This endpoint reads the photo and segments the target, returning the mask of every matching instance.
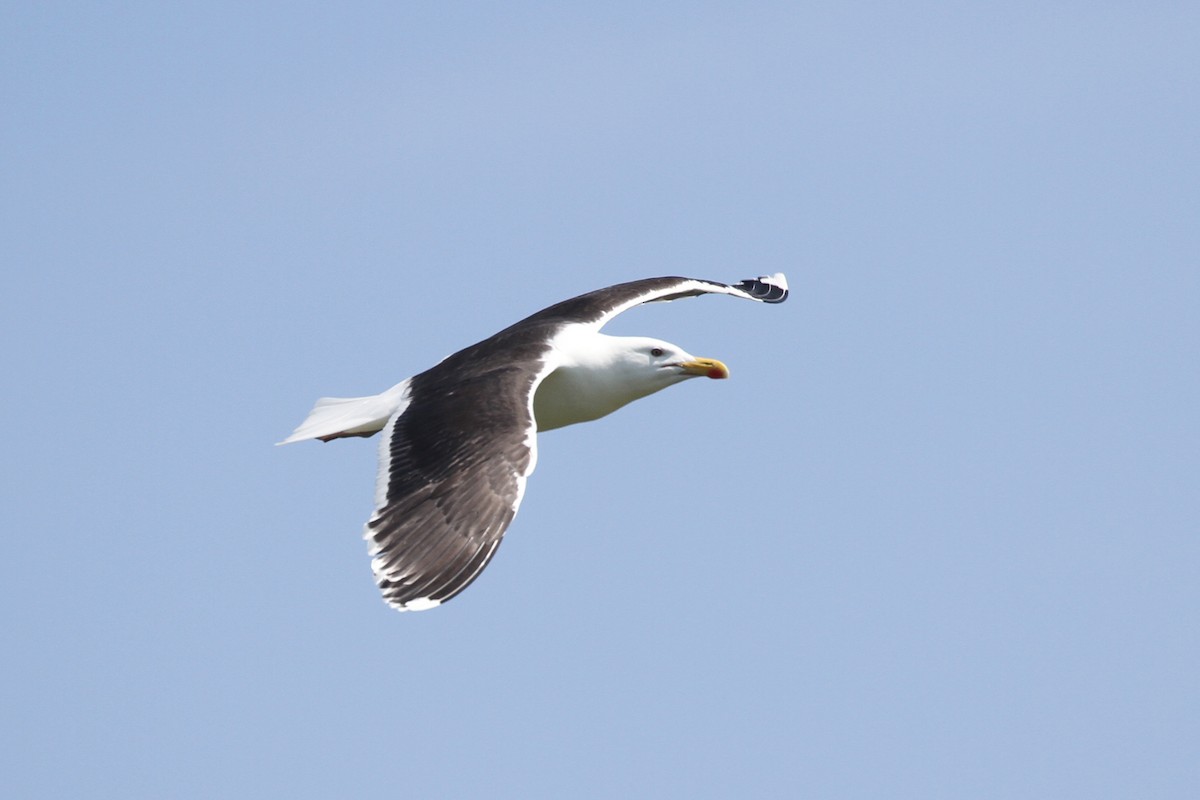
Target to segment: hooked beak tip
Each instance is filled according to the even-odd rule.
[[[730,374],[728,367],[722,362],[715,359],[697,358],[690,361],[684,362],[679,365],[684,371],[692,375],[703,376],[713,379],[727,379]]]

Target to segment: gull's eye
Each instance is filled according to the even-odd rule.
[[[664,349],[656,347],[651,349],[650,354],[654,357],[659,357],[664,355]]]

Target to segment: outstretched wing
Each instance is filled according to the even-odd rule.
[[[551,366],[542,356],[491,364],[477,346],[456,354],[437,366],[411,379],[407,405],[390,420],[382,433],[375,511],[365,527],[374,576],[386,602],[397,610],[420,610],[435,607],[463,591],[489,563],[521,502],[525,484],[536,463],[536,428],[532,408],[533,392]]]
[[[781,272],[773,275],[744,280],[732,285],[692,278],[676,277],[651,278],[619,284],[584,294],[549,307],[517,323],[512,328],[538,322],[566,323],[570,322],[587,324],[597,330],[620,313],[640,304],[666,301],[712,293],[729,295],[772,304],[785,302],[789,293],[785,276]]]

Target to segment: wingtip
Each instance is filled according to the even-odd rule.
[[[740,282],[736,287],[746,292],[753,299],[772,304],[781,303],[787,299],[789,292],[788,284],[784,274],[780,272],[772,275],[766,275],[753,279],[747,279]]]

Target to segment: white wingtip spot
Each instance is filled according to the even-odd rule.
[[[409,602],[398,605],[399,610],[406,611],[421,611],[431,609],[441,605],[441,601],[428,598],[417,598]]]

